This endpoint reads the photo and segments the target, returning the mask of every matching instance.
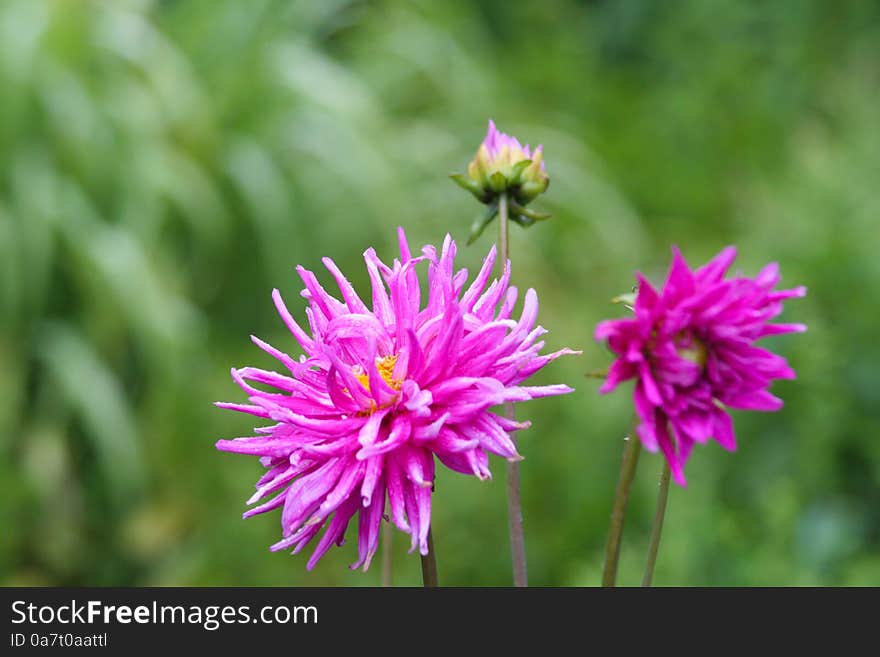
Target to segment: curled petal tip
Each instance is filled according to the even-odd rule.
[[[718,253],[714,259],[722,262],[729,266],[736,258],[738,253],[737,248],[733,245],[727,245]]]

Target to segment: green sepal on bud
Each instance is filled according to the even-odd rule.
[[[509,205],[509,216],[510,220],[525,228],[529,227],[540,221],[543,221],[553,216],[548,213],[540,212],[524,207],[512,200]],[[467,243],[469,245],[475,241],[498,214],[498,203],[495,201],[486,206],[484,212],[476,218],[472,224]]]
[[[502,193],[508,189],[508,179],[502,172],[498,171],[492,173],[488,181],[490,190],[498,194]]]
[[[496,202],[487,206],[482,214],[476,218],[472,224],[469,236],[466,243],[468,245],[472,244],[483,232],[495,217],[498,213],[498,206]]]
[[[485,203],[489,201],[491,196],[480,184],[464,174],[457,173],[449,174],[451,179],[462,188],[468,191],[478,200],[482,203]]]
[[[537,223],[532,219],[519,215],[511,214],[510,220],[516,223],[524,228],[528,228]]]
[[[552,216],[550,213],[538,211],[528,208],[522,206],[516,202],[511,202],[510,207],[511,213],[514,215],[519,215],[534,222],[543,221],[548,219]]]
[[[514,186],[518,186],[522,184],[523,172],[534,162],[530,159],[523,159],[513,165],[508,181],[509,185]]]
[[[510,220],[525,228],[531,227],[535,223],[549,219],[552,215],[549,213],[536,211],[522,206],[515,201],[511,201],[509,206],[510,212]]]
[[[549,186],[549,178],[545,178],[536,180],[530,180],[523,183],[519,186],[514,196],[520,203],[525,204],[529,202],[546,191]]]

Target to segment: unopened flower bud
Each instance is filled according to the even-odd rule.
[[[451,178],[460,186],[470,192],[481,202],[489,206],[486,213],[475,221],[469,240],[473,241],[491,221],[497,213],[498,200],[501,194],[507,194],[510,204],[510,219],[526,228],[539,220],[549,218],[549,214],[528,210],[524,207],[549,187],[549,179],[543,159],[542,146],[538,146],[533,152],[528,144],[524,146],[514,137],[498,131],[493,121],[489,120],[488,130],[473,159],[468,165],[467,174],[452,174]]]

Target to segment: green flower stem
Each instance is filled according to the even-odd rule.
[[[528,587],[526,557],[524,540],[522,506],[521,501],[519,463],[508,461],[507,468],[508,509],[513,569],[514,585],[518,587]],[[507,403],[504,408],[506,417],[511,420],[515,418],[512,404]],[[516,446],[515,434],[511,431],[510,437]]]
[[[668,496],[671,472],[668,462],[664,459],[664,463],[659,485],[658,499],[653,523],[645,569],[642,581],[642,586],[647,588],[651,586],[663,527]]]
[[[511,548],[514,586],[523,587],[528,586],[526,556],[524,539],[519,462],[509,462],[507,464],[507,483],[509,528]],[[501,192],[498,201],[499,231],[499,247],[502,270],[510,258],[508,233],[509,225],[509,212],[508,197],[506,192]],[[506,418],[514,420],[515,416],[512,403],[505,403],[504,412]],[[516,447],[516,437],[515,432],[511,432],[510,437]]]
[[[381,579],[381,585],[384,587],[393,587],[393,538],[392,525],[388,523],[382,536],[382,556]]]
[[[421,562],[423,585],[426,588],[434,588],[438,587],[438,581],[437,572],[435,551],[432,534],[430,528],[427,536],[428,550],[428,555],[421,555]]]
[[[509,219],[509,206],[507,192],[502,192],[499,197],[498,202],[499,230],[499,249],[501,260],[501,264],[502,270],[509,258],[509,243],[508,239]]]
[[[615,586],[625,516],[629,495],[636,470],[641,449],[641,443],[633,430],[629,436],[625,437],[625,442],[621,467],[611,518],[611,522],[607,544],[602,583],[602,587],[611,587]]]

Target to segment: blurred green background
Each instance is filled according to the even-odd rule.
[[[655,582],[661,585],[880,585],[880,347],[877,305],[880,293],[880,4],[871,2],[678,0],[478,2],[4,0],[0,5],[0,562],[0,585],[378,585],[380,556],[369,573],[351,572],[356,540],[332,552],[309,574],[305,557],[267,551],[280,534],[279,513],[239,519],[261,469],[256,459],[217,452],[215,439],[249,434],[252,418],[212,407],[214,400],[244,400],[228,373],[231,366],[275,367],[271,358],[249,343],[249,333],[294,350],[269,296],[279,286],[296,317],[304,317],[294,265],[311,267],[329,285],[319,257],[329,254],[363,291],[368,283],[360,254],[372,244],[383,258],[393,258],[397,224],[418,244],[439,242],[447,231],[463,242],[480,207],[446,177],[467,165],[492,116],[503,130],[543,145],[552,187],[535,207],[553,212],[552,221],[511,235],[515,284],[538,288],[549,349],[570,346],[585,353],[550,365],[537,380],[572,384],[575,394],[522,405],[519,416],[535,422],[520,438],[529,577],[533,585],[598,585],[612,497],[631,411],[630,386],[604,398],[584,372],[607,366],[611,356],[591,339],[596,321],[625,312],[607,300],[631,288],[638,268],[660,283],[674,242],[697,265],[731,242],[741,249],[737,267],[751,275],[771,259],[781,262],[785,285],[807,284],[809,296],[789,303],[784,318],[809,324],[809,333],[773,339],[771,347],[789,358],[800,378],[773,386],[787,404],[779,414],[735,414],[740,450],[731,456],[715,444],[696,448],[688,467],[689,487],[673,489]],[[442,584],[503,585],[510,583],[503,462],[494,459],[492,483],[441,472],[435,497],[434,528]],[[624,538],[620,583],[638,584],[652,513],[660,458],[643,456]],[[395,582],[419,585],[418,557],[406,554],[407,537],[395,531]],[[461,248],[459,262],[474,272],[495,236],[490,229],[473,247]]]

